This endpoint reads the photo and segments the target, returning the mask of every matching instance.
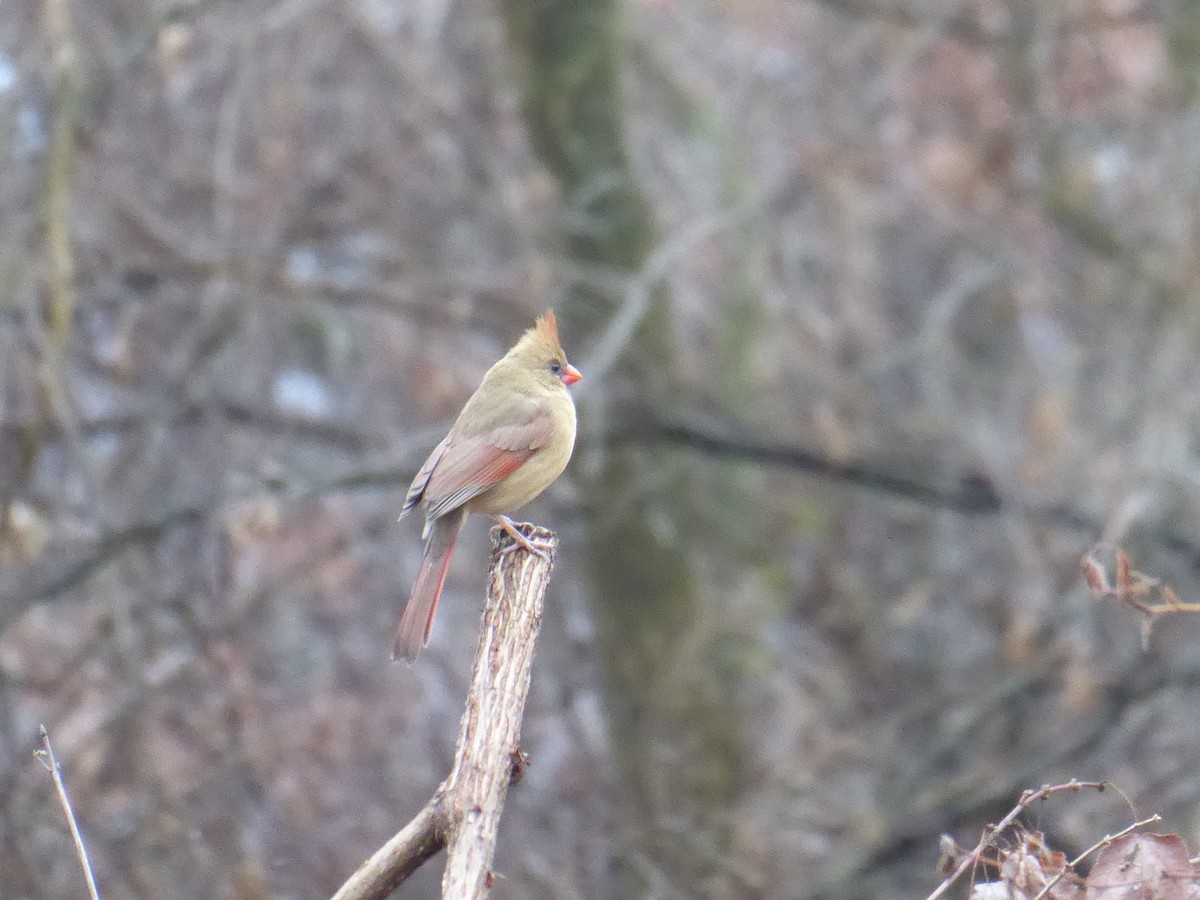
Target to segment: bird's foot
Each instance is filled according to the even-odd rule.
[[[507,516],[497,515],[495,517],[500,526],[512,537],[517,545],[507,545],[501,549],[501,553],[510,553],[519,545],[527,551],[544,559],[549,559],[551,547],[550,542],[532,540],[523,534]]]

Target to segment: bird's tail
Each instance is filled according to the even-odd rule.
[[[428,643],[437,606],[446,576],[452,551],[467,514],[465,509],[459,508],[431,521],[423,557],[413,589],[398,626],[392,656],[393,661],[402,658],[412,664],[420,650]]]

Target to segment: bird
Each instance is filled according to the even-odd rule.
[[[454,545],[469,513],[491,514],[519,543],[536,553],[541,551],[517,531],[507,516],[537,497],[562,473],[572,455],[576,433],[576,411],[569,387],[583,377],[568,361],[560,343],[555,313],[548,309],[487,372],[444,439],[432,450],[409,487],[400,516],[401,520],[422,506],[425,512],[423,556],[412,591],[399,622],[391,657],[412,663],[428,642]]]

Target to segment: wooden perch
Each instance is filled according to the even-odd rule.
[[[371,857],[334,895],[335,900],[382,900],[439,850],[449,848],[441,896],[455,900],[476,900],[487,895],[500,815],[508,787],[521,765],[519,738],[536,638],[540,629],[543,603],[557,547],[555,533],[528,523],[517,523],[516,528],[545,553],[544,558],[522,547],[498,525],[491,530],[493,549],[486,604],[452,771],[420,813]]]

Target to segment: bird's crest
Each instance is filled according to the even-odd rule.
[[[536,319],[536,330],[539,335],[546,340],[556,344],[559,340],[558,335],[556,317],[553,309],[548,309],[544,314]]]

